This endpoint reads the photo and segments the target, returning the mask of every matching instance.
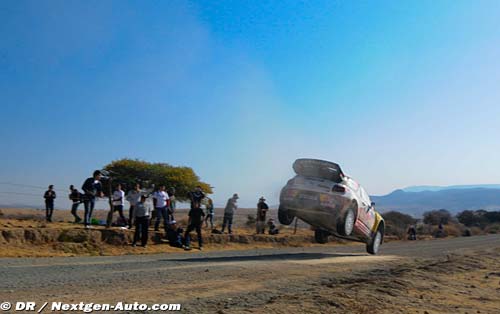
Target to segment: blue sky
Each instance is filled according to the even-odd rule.
[[[441,185],[498,183],[500,168],[498,164],[500,129],[500,1],[488,1],[253,1],[1,1],[0,6],[0,133],[3,143],[0,171],[0,183],[11,182],[37,186],[55,185],[63,192],[69,184],[79,185],[92,171],[115,159],[126,157],[193,167],[202,179],[215,187],[214,199],[219,206],[234,192],[240,193],[242,205],[252,206],[262,194],[276,204],[280,188],[292,174],[291,164],[298,157],[322,158],[338,162],[372,194],[385,194],[397,188],[413,185]],[[40,203],[40,199],[33,195],[8,196],[0,193],[0,203]],[[40,193],[39,189],[0,184],[0,192]]]

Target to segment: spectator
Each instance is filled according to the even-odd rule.
[[[82,219],[77,215],[77,211],[78,207],[81,202],[81,194],[75,187],[74,189],[74,185],[70,185],[70,191],[69,198],[72,202],[71,214],[72,214],[75,220],[74,222],[76,223],[80,223]]]
[[[189,214],[189,218],[188,225],[185,235],[185,250],[191,250],[190,243],[190,232],[196,230],[198,241],[199,246],[199,250],[202,250],[202,245],[203,243],[201,230],[203,219],[205,215],[201,208],[199,203],[195,203],[195,207],[190,210]]]
[[[416,229],[414,225],[411,225],[408,230],[407,232],[408,236],[408,240],[416,240]]]
[[[257,205],[257,210],[256,229],[256,233],[259,234],[265,234],[265,227],[266,215],[269,208],[265,201],[266,201],[264,197],[261,197]]]
[[[170,187],[167,192],[169,196],[169,205],[168,209],[169,221],[175,220],[174,215],[176,208],[176,202],[175,191],[176,193],[175,187]]]
[[[90,228],[92,213],[95,205],[95,201],[96,197],[103,197],[102,186],[101,180],[102,174],[99,170],[93,172],[93,177],[87,178],[82,186],[83,193],[83,201],[85,210],[84,215],[84,222],[85,228]]]
[[[48,222],[52,222],[52,217],[54,209],[54,201],[56,197],[56,194],[54,190],[54,186],[53,185],[49,185],[47,190],[44,195],[46,210],[46,219]]]
[[[268,231],[269,235],[275,235],[279,234],[279,230],[274,223],[274,219],[269,219],[268,224]]]
[[[201,186],[197,186],[194,191],[188,193],[191,203],[191,209],[198,207],[202,208],[201,207],[201,203],[202,201],[205,197],[205,195],[202,190]]]
[[[169,196],[165,191],[165,186],[163,185],[161,186],[160,186],[159,190],[153,193],[153,197],[155,208],[156,214],[155,231],[159,231],[159,228],[162,217],[163,218],[164,224],[164,229],[166,233],[167,231],[168,219],[167,207],[169,204]]]
[[[206,200],[206,210],[207,214],[204,220],[207,227],[208,227],[208,219],[210,222],[211,228],[213,231],[214,227],[213,223],[214,215],[214,207],[212,199],[207,197]]]
[[[129,229],[131,229],[134,224],[133,220],[134,220],[135,217],[134,212],[136,204],[140,202],[141,198],[141,188],[140,184],[137,183],[134,188],[134,189],[129,191],[126,198],[130,205],[129,212]]]
[[[105,226],[110,227],[112,223],[113,217],[114,212],[117,211],[122,221],[126,221],[126,219],[123,212],[125,194],[122,188],[121,184],[118,184],[115,191],[113,192],[112,199],[113,208],[109,211],[107,219],[107,225]]]
[[[175,220],[171,220],[169,225],[167,229],[167,236],[170,246],[176,247],[180,248],[183,247],[183,239],[182,235],[183,233],[183,229],[179,227],[178,228]]]
[[[146,247],[148,239],[149,220],[150,218],[151,210],[150,206],[146,202],[146,196],[141,194],[139,202],[134,205],[134,213],[135,229],[134,238],[132,246],[136,246],[137,241],[141,238],[141,246]]]
[[[237,200],[240,198],[236,192],[228,201],[226,206],[224,212],[223,222],[221,232],[224,233],[224,230],[227,224],[228,227],[228,233],[232,235],[232,228],[233,218],[235,210],[237,210]]]

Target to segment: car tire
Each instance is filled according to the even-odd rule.
[[[343,216],[339,221],[337,225],[337,229],[338,233],[342,236],[350,236],[353,232],[356,219],[357,206],[356,206],[354,202],[353,205],[346,210]]]
[[[290,213],[290,211],[280,206],[278,210],[278,219],[281,225],[291,225],[295,217],[294,215]]]
[[[382,243],[383,234],[382,233],[381,229],[380,227],[371,239],[370,240],[368,244],[367,242],[366,249],[369,254],[377,255],[376,254],[378,253],[380,246]]]
[[[321,229],[316,229],[315,232],[314,236],[315,240],[316,243],[325,244],[328,242],[329,232],[326,231]]]

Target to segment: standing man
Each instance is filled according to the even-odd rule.
[[[52,222],[52,216],[54,209],[54,201],[56,197],[56,194],[54,190],[54,186],[53,185],[49,185],[47,190],[44,195],[45,202],[46,208],[46,218],[47,222]]]
[[[129,191],[126,198],[130,205],[129,212],[129,229],[131,229],[133,225],[133,221],[135,217],[134,213],[135,207],[140,201],[141,199],[141,187],[139,183],[136,183],[134,189]]]
[[[72,214],[75,220],[74,223],[80,223],[82,219],[77,215],[77,211],[78,207],[81,202],[81,195],[79,191],[72,185],[70,185],[70,191],[69,198],[72,202],[71,214]]]
[[[103,197],[102,185],[101,181],[102,174],[99,170],[95,170],[92,177],[86,179],[82,187],[83,193],[84,191],[83,199],[85,211],[84,214],[84,224],[86,229],[91,228],[91,218],[93,210],[95,206],[95,201],[96,197]]]
[[[257,210],[256,229],[256,233],[259,234],[265,234],[265,227],[266,215],[269,208],[265,201],[266,201],[264,197],[261,197],[257,205]]]
[[[196,230],[198,241],[199,246],[199,250],[202,250],[202,245],[203,243],[201,230],[203,219],[204,213],[199,203],[195,203],[195,207],[190,210],[189,214],[188,226],[185,235],[185,250],[191,250],[190,243],[190,232]]]
[[[228,226],[228,233],[232,235],[232,225],[234,213],[237,208],[237,200],[240,198],[236,192],[232,197],[232,198],[229,199],[225,208],[222,227],[221,231],[223,233],[226,226],[227,224]]]
[[[206,216],[204,220],[207,228],[208,226],[208,220],[210,220],[211,227],[212,231],[214,227],[213,223],[214,213],[214,207],[213,202],[211,198],[207,197],[206,204],[206,208],[207,212]]]
[[[149,220],[151,212],[151,209],[149,205],[145,203],[146,199],[146,195],[141,195],[139,201],[134,205],[135,227],[136,225],[132,246],[136,246],[137,241],[141,238],[141,246],[146,248],[148,238]]]
[[[113,217],[113,213],[118,210],[119,216],[123,221],[126,221],[126,219],[123,212],[125,194],[122,188],[121,184],[118,184],[116,189],[113,193],[112,197],[113,207],[108,214],[107,221],[107,227],[110,227],[112,223]]]
[[[163,185],[161,186],[160,186],[159,190],[153,193],[153,197],[154,201],[156,214],[155,231],[159,231],[159,228],[162,217],[163,217],[164,225],[165,232],[167,232],[168,219],[167,206],[169,206],[169,197],[167,193],[165,191],[165,186]]]

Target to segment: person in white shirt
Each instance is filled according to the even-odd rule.
[[[112,223],[113,217],[113,212],[118,211],[120,217],[125,223],[126,219],[123,212],[125,194],[122,188],[121,184],[118,184],[115,191],[113,193],[112,197],[113,209],[108,213],[107,222],[107,227],[110,227]]]
[[[133,241],[132,246],[136,246],[137,242],[141,239],[141,246],[146,247],[148,239],[149,217],[150,219],[151,210],[148,204],[146,204],[146,196],[141,194],[139,202],[136,203],[134,213],[135,219],[135,223],[136,227]]]
[[[163,219],[165,232],[167,232],[167,227],[169,223],[169,217],[167,209],[169,205],[169,195],[165,191],[165,187],[163,184],[159,189],[159,190],[153,193],[153,200],[156,213],[155,231],[159,231],[159,228],[162,217]]]

